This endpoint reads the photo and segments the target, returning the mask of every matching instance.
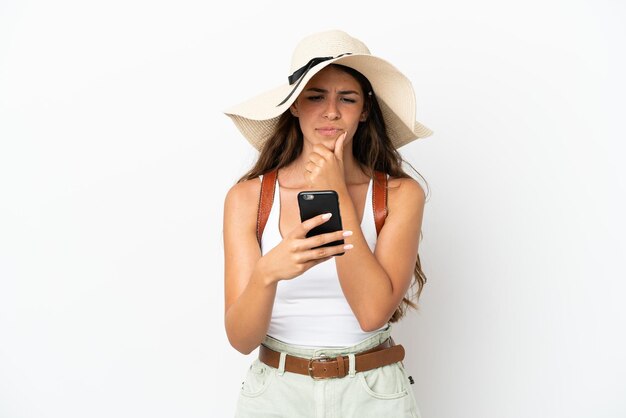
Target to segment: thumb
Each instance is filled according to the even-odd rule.
[[[347,137],[347,132],[344,132],[337,140],[335,144],[334,151],[335,156],[341,161],[343,161],[343,149],[345,141],[346,135]]]

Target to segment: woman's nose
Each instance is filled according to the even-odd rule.
[[[336,104],[332,101],[327,102],[329,103],[324,113],[324,117],[330,120],[335,120],[339,119],[341,115],[340,114]]]

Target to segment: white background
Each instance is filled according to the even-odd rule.
[[[388,59],[413,80],[418,102],[418,119],[436,132],[401,149],[430,185],[420,252],[428,280],[419,309],[396,327],[395,337],[408,349],[407,365],[423,418],[623,418],[626,414],[626,389],[625,224],[624,123],[626,8],[620,1],[462,1],[398,2],[223,2],[218,10],[207,1],[112,0],[108,2],[1,0],[0,5],[0,418],[62,417],[231,417],[243,375],[254,355],[244,356],[229,347],[223,327],[222,202],[226,191],[247,169],[256,155],[221,110],[286,81],[291,53],[299,38],[320,30],[340,28],[363,40],[375,54]]]

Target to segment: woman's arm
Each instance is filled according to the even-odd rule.
[[[361,230],[352,200],[347,192],[340,194],[340,203],[344,228],[355,231],[351,241],[355,248],[348,254],[337,258],[336,262],[339,279],[345,296],[362,329],[366,331],[375,330],[387,323],[405,295],[413,277],[417,254],[425,201],[425,194],[418,182],[410,178],[399,178],[389,180],[388,199],[388,215],[377,239],[375,253],[371,252]],[[366,211],[370,203],[366,202]]]
[[[313,266],[328,259],[338,253],[346,251],[342,245],[312,250],[311,248],[344,238],[341,231],[305,238],[307,232],[329,219],[321,215],[301,223],[286,235],[278,245],[262,256],[256,236],[256,223],[260,182],[256,179],[234,185],[226,196],[224,211],[225,326],[228,339],[233,347],[244,354],[248,354],[260,345],[268,330],[278,281],[295,278]]]
[[[259,263],[262,255],[256,238],[256,222],[260,184],[259,180],[251,180],[234,185],[226,196],[224,207],[224,222],[223,226],[225,290],[225,326],[228,339],[233,347],[244,354],[248,354],[260,344],[268,328],[276,289],[276,282],[271,281]]]

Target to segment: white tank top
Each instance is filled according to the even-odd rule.
[[[353,346],[377,332],[366,332],[362,330],[347,301],[340,286],[334,257],[311,268],[301,275],[291,280],[282,280],[278,282],[268,334],[272,337],[290,344],[305,346],[331,347]],[[282,239],[279,229],[280,203],[280,188],[277,182],[273,203],[261,241],[262,252],[266,253],[280,243]],[[370,249],[373,253],[377,239],[372,201],[372,180],[370,180],[361,224],[361,228]]]

